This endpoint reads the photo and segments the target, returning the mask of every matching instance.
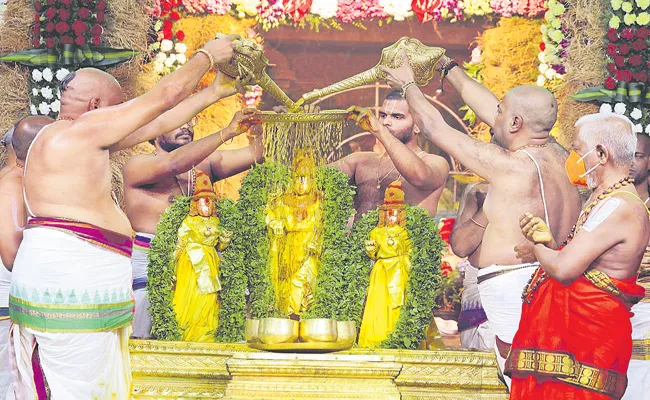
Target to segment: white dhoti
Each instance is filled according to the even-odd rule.
[[[150,242],[156,236],[150,234],[138,232],[135,237],[133,252],[131,260],[133,271],[133,290],[135,301],[135,312],[134,316],[132,338],[149,339],[153,338],[151,331],[152,326],[151,315],[149,310],[150,304],[148,299],[146,286],[148,273]]]
[[[9,304],[13,327],[10,333],[10,354],[16,399],[40,399],[49,388],[52,400],[85,399],[127,399],[130,395],[131,380],[128,343],[134,303],[131,292],[132,275],[130,259],[132,242],[128,243],[130,238],[86,224],[55,220],[56,228],[29,226],[26,230],[14,264]]]
[[[9,317],[9,310],[8,305],[11,274],[0,262],[0,400],[7,398],[13,398],[13,395],[6,397],[10,390],[11,378],[11,374],[9,364],[9,351],[8,344],[9,328],[11,324]]]
[[[650,302],[641,302],[633,306],[631,310],[634,314],[631,320],[632,328],[633,350],[632,358],[629,365],[627,375],[628,381],[628,385],[622,400],[650,400]]]
[[[522,294],[525,286],[540,263],[505,266],[494,265],[479,270],[477,279],[481,302],[486,314],[491,328],[498,339],[507,344],[511,344],[520,322],[522,310]],[[505,358],[501,356],[497,347],[499,341],[495,341],[495,349],[497,360],[502,373],[505,365]],[[506,383],[510,388],[510,378],[504,376]]]
[[[458,264],[458,270],[464,272],[463,285],[463,290],[461,296],[461,312],[458,319],[458,328],[460,332],[460,340],[462,348],[485,349],[490,349],[494,348],[494,332],[490,329],[486,314],[482,306],[477,281],[478,269],[473,266],[466,259]]]

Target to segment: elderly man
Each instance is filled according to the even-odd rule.
[[[402,181],[406,204],[422,206],[431,216],[435,215],[440,197],[445,186],[450,166],[443,157],[427,153],[418,146],[418,139],[420,132],[407,102],[396,92],[390,92],[386,97],[379,115],[379,123],[373,123],[373,127],[366,127],[386,149],[385,153],[380,155],[374,152],[358,152],[350,154],[332,165],[348,175],[352,184],[357,187],[354,203],[356,212],[355,219],[383,204],[384,194],[389,184],[396,180]],[[363,112],[358,107],[356,112]]]
[[[638,283],[646,289],[646,296],[637,304],[632,307],[633,318],[631,318],[632,328],[633,349],[632,358],[628,370],[628,387],[622,400],[650,400],[650,265],[650,246],[648,246],[639,272]],[[645,134],[637,134],[637,143],[633,161],[630,170],[630,176],[635,179],[634,184],[637,192],[647,207],[650,202],[650,196],[648,192],[648,163],[650,152],[650,137]]]
[[[458,266],[459,270],[464,269],[463,290],[461,296],[461,312],[458,319],[458,328],[460,332],[461,347],[466,348],[489,349],[494,348],[495,335],[489,326],[486,315],[481,303],[477,280],[478,269],[473,265],[478,265],[480,253],[477,251],[481,244],[486,226],[488,222],[484,212],[483,206],[487,192],[488,184],[484,182],[478,182],[467,186],[459,211],[459,215],[449,240],[454,254],[460,257],[467,257]]]
[[[2,262],[0,266],[0,399],[8,393],[10,381],[9,354],[7,342],[10,324],[8,307],[11,276],[14,260],[23,236],[23,229],[26,224],[26,215],[23,203],[22,183],[24,162],[28,149],[37,133],[44,127],[54,121],[50,118],[43,116],[29,116],[18,121],[7,133],[3,139],[5,146],[12,156],[11,162],[6,165],[0,172],[0,258]]]
[[[46,381],[52,397],[69,399],[112,398],[123,399],[129,397],[131,378],[128,351],[128,339],[133,313],[131,254],[133,239],[130,222],[111,198],[111,174],[109,164],[109,153],[152,139],[183,124],[186,120],[167,121],[161,129],[150,129],[146,126],[185,99],[196,86],[203,75],[217,63],[230,59],[233,53],[233,36],[211,41],[181,68],[165,77],[153,88],[142,96],[124,103],[122,89],[111,75],[96,69],[80,69],[62,81],[60,120],[42,130],[34,140],[25,163],[25,204],[30,217],[14,265],[10,301],[10,312],[13,325],[11,342],[15,347],[15,388],[17,398],[28,398],[44,395]]]
[[[554,237],[559,239],[567,235],[579,212],[580,202],[578,191],[568,182],[563,166],[567,154],[559,145],[549,142],[549,133],[557,118],[557,102],[550,92],[534,86],[520,86],[510,90],[500,102],[490,91],[470,78],[450,60],[441,60],[439,68],[481,120],[492,126],[494,143],[480,142],[450,127],[437,109],[430,104],[416,85],[406,54],[402,54],[404,64],[398,69],[384,68],[388,82],[393,88],[400,89],[407,100],[416,122],[426,137],[469,169],[487,180],[490,185],[483,207],[487,222],[482,242],[479,248],[478,281],[481,301],[496,337],[496,351],[499,364],[502,368],[521,316],[521,291],[537,266],[533,263],[523,263],[517,258],[514,248],[526,240],[520,231],[518,216],[527,211],[544,218],[549,224]]]
[[[524,302],[519,329],[514,339],[505,370],[512,376],[511,399],[539,400],[556,398],[593,399],[620,398],[627,387],[626,375],[632,348],[630,307],[644,297],[645,289],[636,284],[638,270],[650,237],[650,215],[642,199],[638,197],[629,177],[629,167],[634,155],[636,142],[632,124],[624,117],[612,114],[596,114],[583,117],[575,124],[578,132],[572,144],[572,151],[566,162],[566,169],[570,181],[578,185],[588,185],[592,193],[564,247],[559,251],[546,247],[553,239],[544,221],[527,213],[521,219],[522,231],[529,241],[535,243],[534,252],[541,265],[525,289],[522,298]]]

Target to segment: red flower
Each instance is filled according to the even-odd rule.
[[[624,55],[628,54],[631,49],[631,48],[628,44],[624,43],[622,44],[621,44],[618,50],[619,50],[619,54]]]
[[[650,69],[650,60],[648,63],[647,61],[646,68],[649,69]]]
[[[610,74],[614,74],[617,70],[617,69],[614,63],[610,63],[607,65],[607,69]]]
[[[50,21],[46,23],[45,27],[45,31],[49,33],[53,32],[55,28],[55,24],[52,22]]]
[[[34,25],[33,31],[35,36],[39,36],[40,35],[40,31],[41,25],[39,24],[35,24],[37,25]]]
[[[99,46],[101,45],[101,41],[100,37],[96,36],[94,38],[93,36],[92,42],[94,46]]]
[[[625,65],[625,58],[621,56],[617,56],[614,58],[616,66],[620,67],[624,67]]]
[[[91,13],[89,9],[85,7],[83,7],[79,9],[77,14],[81,20],[87,20],[91,15]]]
[[[640,38],[636,40],[633,43],[632,47],[637,51],[641,51],[647,48],[647,45],[644,39],[640,39]]]
[[[616,88],[616,82],[613,77],[608,77],[605,82],[605,86],[606,88],[611,90],[615,88]]]
[[[100,0],[95,7],[95,9],[99,11],[103,11],[106,10],[106,2],[104,0]]]
[[[183,41],[185,37],[185,35],[184,31],[180,30],[176,32],[176,37],[178,41]]]
[[[102,11],[98,12],[97,11],[96,18],[96,22],[99,23],[103,23],[105,20],[105,16],[104,12],[100,12]]]
[[[617,30],[612,28],[611,30],[610,28],[607,34],[607,37],[610,42],[616,42],[619,38]]]
[[[68,20],[70,16],[70,11],[67,9],[63,8],[59,10],[59,19],[63,21],[67,21]]]
[[[103,33],[103,29],[101,25],[97,24],[96,24],[92,26],[91,31],[90,31],[93,36],[98,36],[102,34]]]
[[[87,26],[84,22],[80,21],[76,21],[72,24],[72,28],[77,36],[79,36],[86,32],[87,28]]]
[[[170,14],[170,18],[174,21],[176,21],[180,20],[180,16],[178,12],[174,11],[173,10]]]
[[[448,262],[444,261],[443,261],[440,268],[442,275],[447,276],[451,273],[453,269],[452,268]]]
[[[632,75],[630,71],[628,70],[622,70],[617,72],[617,78],[619,81],[630,82],[632,78]]]
[[[638,82],[647,82],[648,78],[648,76],[646,72],[644,71],[639,71],[641,72],[634,73],[633,76],[634,80]]]
[[[634,33],[632,29],[630,28],[626,28],[621,32],[620,37],[627,40],[632,40],[630,39],[634,38]]]
[[[60,38],[62,44],[68,44],[68,45],[73,43],[74,41],[72,37],[67,35],[65,35]]]
[[[173,26],[172,22],[168,19],[167,19],[163,21],[163,23],[162,30],[166,31],[171,30]]]
[[[67,23],[62,21],[62,22],[57,23],[56,28],[57,32],[60,34],[64,34],[70,31],[70,27]]]
[[[53,6],[55,3],[55,1],[53,0],[47,0],[47,5],[49,6]]]
[[[61,3],[68,7],[71,5],[72,1],[73,0],[60,0]]]
[[[162,4],[162,15],[166,14],[166,13],[170,12],[171,8],[171,5],[169,3],[165,2],[163,3]]]
[[[54,48],[55,44],[55,39],[54,37],[50,37],[46,39],[46,45],[48,49],[50,49]]]
[[[541,49],[539,50],[543,52],[544,50],[545,52],[546,46],[545,42],[540,42],[539,48]]]
[[[46,13],[46,17],[49,19],[53,19],[57,15],[58,11],[56,8],[52,7],[51,7],[47,9]]]
[[[86,44],[86,39],[82,36],[78,36],[74,41],[75,44],[79,46],[82,46]]]
[[[643,61],[642,60],[641,56],[637,54],[636,54],[629,57],[628,62],[630,65],[636,67],[641,65]]]
[[[608,56],[613,58],[613,57],[617,56],[617,47],[615,44],[611,43],[607,45],[607,52]]]
[[[640,27],[636,32],[636,37],[641,39],[645,39],[649,37],[650,35],[650,29],[649,29],[646,27]]]
[[[33,46],[35,47],[39,47],[40,43],[40,39],[38,37],[34,37],[33,40]]]
[[[37,23],[41,22],[40,21],[40,15],[36,14],[34,20]]]
[[[171,40],[173,37],[173,32],[170,30],[166,30],[168,31],[163,31],[163,37],[164,39]]]
[[[39,11],[39,13],[42,9],[42,3],[41,5],[40,1],[36,1],[35,3],[35,7],[36,11]]]
[[[91,0],[81,0],[81,4],[82,3],[86,4],[91,3]]]

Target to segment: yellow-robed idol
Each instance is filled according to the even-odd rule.
[[[378,226],[371,231],[369,239],[365,244],[366,250],[371,259],[375,260],[371,273],[366,302],[358,342],[361,347],[376,348],[392,333],[405,300],[405,292],[411,266],[410,253],[411,246],[405,226],[406,222],[406,213],[404,203],[404,194],[400,180],[390,183],[386,191],[384,204],[380,208],[380,220]]]
[[[317,192],[314,187],[315,164],[313,159],[303,152],[299,152],[295,159],[292,174],[292,189],[269,204],[266,219],[270,241],[270,267],[276,295],[276,306],[281,313],[298,314],[307,310],[313,301],[313,288],[316,282],[322,245],[322,222],[321,203]]]
[[[209,178],[204,172],[197,171],[196,186],[190,206],[190,212],[183,222],[178,232],[179,240],[175,258],[176,272],[176,284],[173,300],[174,310],[183,333],[182,340],[197,342],[215,342],[214,332],[218,324],[219,299],[217,294],[221,289],[219,278],[220,259],[217,251],[223,251],[231,241],[232,233],[221,228],[216,213],[216,196]]]

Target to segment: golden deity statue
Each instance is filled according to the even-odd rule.
[[[406,223],[406,212],[404,202],[404,194],[401,181],[394,181],[387,187],[384,203],[380,208],[380,219],[378,225],[370,232],[370,236],[365,245],[366,251],[370,258],[375,261],[371,273],[366,302],[358,342],[360,346],[370,348],[378,347],[393,331],[403,305],[405,301],[405,292],[411,266],[410,252],[411,244],[405,227]]]
[[[303,151],[299,151],[293,162],[291,188],[285,193],[271,202],[267,210],[266,220],[270,242],[270,259],[271,273],[276,295],[276,306],[280,312],[288,314],[299,314],[307,310],[313,301],[313,289],[317,277],[322,246],[322,224],[321,201],[318,193],[314,186],[315,176],[315,162],[312,156]]]
[[[183,341],[204,342],[215,342],[214,332],[218,324],[219,299],[217,294],[221,289],[219,278],[220,259],[217,251],[223,251],[231,241],[232,233],[220,227],[216,209],[216,198],[210,178],[203,171],[197,171],[196,186],[190,205],[190,212],[182,223],[178,233],[178,246],[175,257],[176,275],[176,283],[173,299],[173,305],[182,333]]]

